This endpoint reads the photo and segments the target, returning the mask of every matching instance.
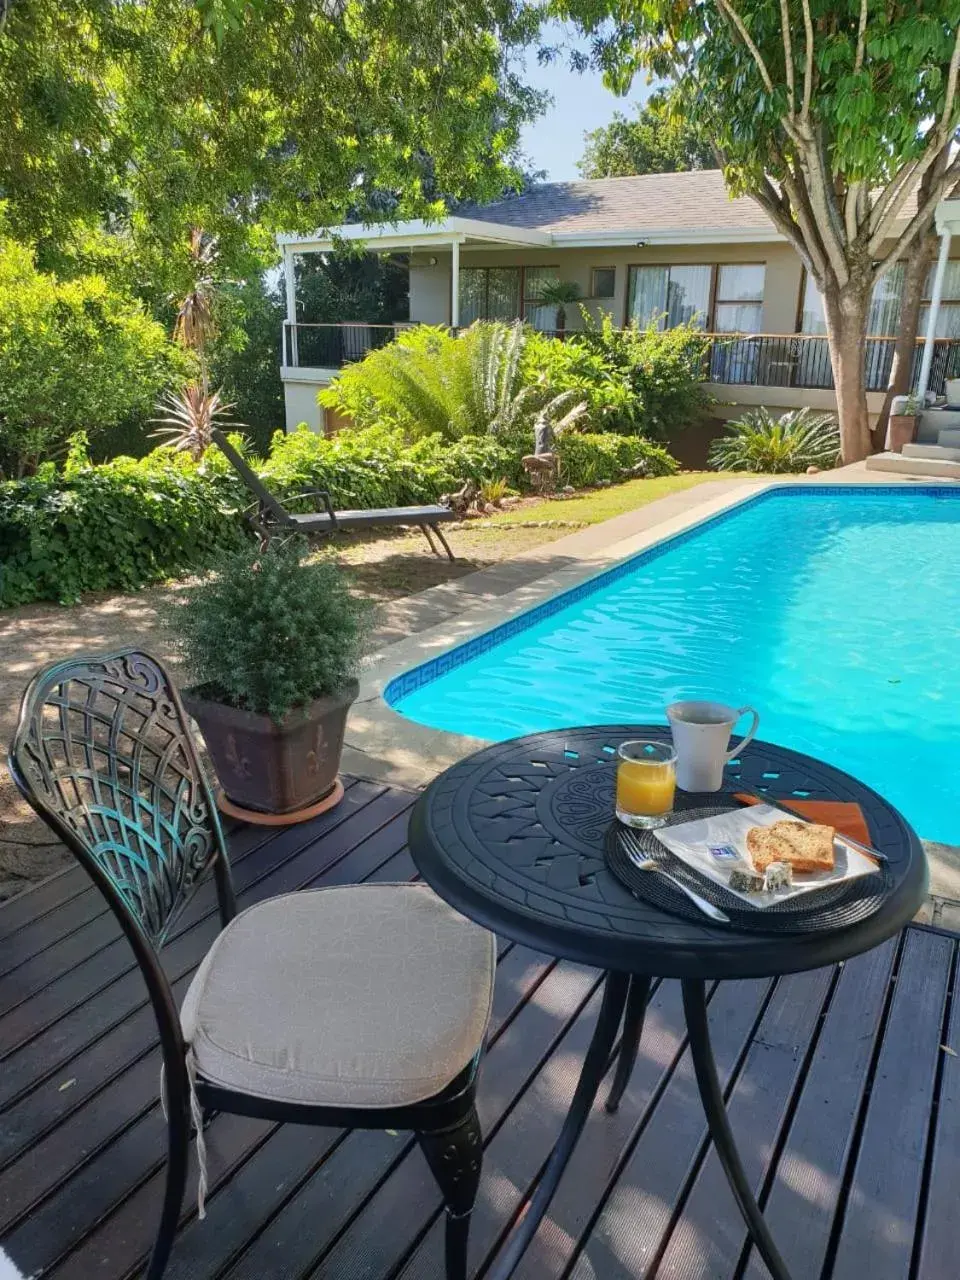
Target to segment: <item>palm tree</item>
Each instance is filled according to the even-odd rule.
[[[581,299],[582,293],[579,285],[572,281],[555,280],[546,282],[541,286],[537,299],[539,305],[556,307],[556,329],[558,334],[564,334],[566,321],[566,306]]]

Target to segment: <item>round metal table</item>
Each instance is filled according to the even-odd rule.
[[[513,1272],[546,1211],[596,1098],[622,1025],[620,1052],[607,1109],[616,1110],[635,1062],[652,978],[680,978],[692,1060],[711,1135],[748,1229],[775,1280],[791,1280],[750,1188],[730,1130],[709,1038],[705,983],[721,979],[769,977],[822,967],[869,950],[900,930],[918,911],[927,889],[926,861],[918,838],[897,810],[852,776],[797,752],[757,740],[727,766],[724,789],[789,801],[798,798],[856,802],[864,813],[874,847],[888,858],[887,891],[878,909],[858,923],[806,933],[750,933],[671,915],[633,896],[606,867],[602,847],[612,820],[617,744],[631,738],[669,739],[665,726],[609,725],[535,734],[490,746],[447,770],[424,791],[412,814],[409,842],[414,861],[431,888],[464,915],[535,950],[598,967],[606,972],[602,1005],[569,1112],[532,1201],[487,1278],[505,1280]],[[677,809],[717,803],[718,797],[677,792]]]

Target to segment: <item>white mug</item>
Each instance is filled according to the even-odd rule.
[[[724,765],[744,748],[754,737],[759,726],[759,714],[751,707],[733,708],[721,703],[708,701],[680,701],[666,707],[677,757],[677,785],[687,792],[717,792],[722,786]],[[731,731],[738,720],[747,713],[754,717],[750,730],[734,749],[728,749]]]

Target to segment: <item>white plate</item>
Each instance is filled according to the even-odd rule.
[[[824,886],[858,878],[877,871],[877,863],[863,854],[838,834],[835,840],[836,865],[834,871],[795,874],[792,888],[777,892],[744,893],[730,888],[729,880],[732,870],[754,870],[746,846],[747,831],[756,826],[770,826],[782,820],[804,821],[770,805],[758,804],[714,816],[657,829],[654,833],[663,845],[690,867],[735,895],[751,907],[762,909]]]

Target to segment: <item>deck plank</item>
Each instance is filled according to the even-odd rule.
[[[803,1070],[805,1054],[836,972],[834,967],[781,978],[726,1105],[728,1114],[747,1177],[758,1192],[795,1085]],[[708,1277],[732,1275],[743,1241],[742,1221],[715,1150],[711,1147],[683,1208],[657,1273],[664,1280],[704,1280]]]
[[[833,997],[790,1129],[787,1147],[778,1163],[776,1177],[763,1211],[786,1265],[795,1276],[820,1276],[826,1254],[834,1213],[854,1139],[855,1125],[868,1081],[868,1072],[898,949],[898,939],[891,939],[880,947],[845,964]],[[767,1280],[769,1273],[754,1249],[744,1280]]]
[[[720,1071],[750,1177],[761,1188],[771,1226],[797,1280],[942,1280],[956,1271],[960,1226],[953,1206],[960,1169],[960,1061],[941,1050],[941,1041],[960,1052],[959,956],[956,937],[912,927],[903,936],[841,967],[771,982],[719,984],[707,1007]],[[165,1131],[157,1103],[158,1050],[155,1024],[139,978],[99,895],[71,870],[0,909],[0,1247],[19,1270],[65,1280],[139,1280],[155,1227],[165,1165]],[[211,1191],[206,1222],[196,1220],[194,1167],[167,1280],[443,1280],[440,1196],[411,1135],[316,1129],[218,1115],[208,1127]],[[545,1222],[516,1275],[522,1280],[767,1280],[766,1270],[752,1252],[709,1143],[692,1072],[677,984],[664,981],[654,993],[637,1068],[617,1117],[605,1115],[600,1098]],[[598,974],[501,941],[490,1050],[481,1073],[479,1103],[486,1139],[484,1174],[471,1237],[471,1277],[480,1277],[534,1188],[573,1089],[599,1003]],[[227,833],[242,906],[303,887],[416,877],[405,840],[412,793],[357,781],[336,816],[276,833],[241,827]],[[213,893],[206,889],[187,908],[165,952],[179,1000],[216,927]]]
[[[942,1076],[925,1218],[922,1233],[916,1280],[938,1280],[958,1272],[957,1190],[960,1185],[960,1055],[960,1000],[957,995],[960,978],[960,954],[954,963],[952,1008],[948,1032],[942,1048]]]
[[[28,965],[37,971],[36,986],[48,985],[74,967],[76,955],[86,959],[121,936],[119,927],[103,898],[79,870],[86,890],[41,918],[0,940],[0,977],[10,977],[16,968],[16,983],[21,998],[29,997],[32,974],[23,972]],[[239,875],[240,863],[254,853],[266,858],[269,871],[281,861],[282,849],[271,844],[277,833],[268,829],[245,826],[227,831],[227,843],[231,866],[235,876]],[[306,823],[297,827],[297,847],[313,842],[353,812],[358,804],[382,792],[382,787],[350,794],[359,780],[346,777],[344,801],[335,812],[322,816],[315,828]],[[208,895],[198,895],[187,907],[175,926],[172,936],[178,936],[210,906]],[[10,1006],[7,983],[3,983],[1,1014]],[[247,881],[254,878],[244,870]]]
[[[585,1242],[579,1247],[570,1280],[629,1280],[646,1274],[656,1261],[670,1228],[674,1207],[707,1140],[707,1130],[689,1051],[686,1047],[652,1116],[639,1132],[625,1164]],[[754,1029],[772,989],[772,981],[721,983],[707,1007],[709,1024],[720,1081],[729,1082],[748,1049]]]
[[[89,1002],[109,990],[108,1004],[114,1009],[120,1008],[129,988],[141,993],[144,987],[129,946],[117,929],[112,930],[116,941],[90,955],[86,962],[66,968],[58,978],[36,991],[24,988],[21,977],[23,967],[13,970],[3,985],[21,1001],[0,1019],[0,1064],[39,1034],[54,1028],[60,1019],[84,1007],[91,1026]],[[197,963],[219,929],[214,896],[210,891],[197,895],[174,928],[163,952],[164,963],[170,972],[180,973],[194,955]],[[366,820],[386,809],[390,814],[410,805],[403,793],[384,793],[381,788],[352,788],[346,811],[334,810],[341,817],[324,832],[323,855],[330,862],[337,856],[344,841],[352,839],[353,825],[350,821],[360,806]],[[238,863],[235,874],[238,901],[255,892],[264,877],[256,875],[259,863],[251,856]],[[272,880],[276,875],[272,861],[268,868]]]
[[[954,954],[953,939],[913,929],[907,933],[890,1013],[884,1034],[832,1274],[834,1280],[861,1280],[866,1276],[888,1280],[905,1280],[909,1275],[928,1134],[933,1087],[941,1052],[944,1007]]]

